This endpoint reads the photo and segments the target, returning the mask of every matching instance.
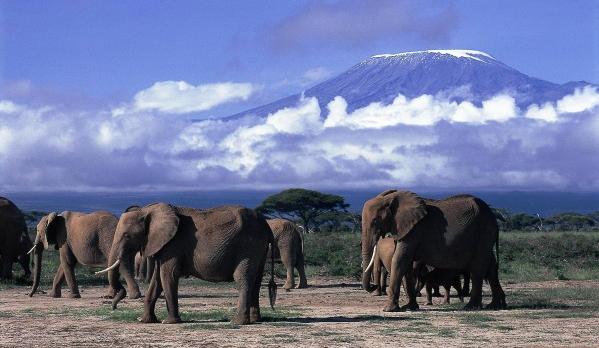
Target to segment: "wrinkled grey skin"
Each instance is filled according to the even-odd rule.
[[[466,270],[471,274],[472,287],[470,300],[464,309],[471,310],[482,308],[482,284],[484,277],[488,279],[492,294],[492,301],[487,307],[493,309],[506,309],[505,295],[499,282],[497,261],[493,252],[494,245],[498,249],[498,228],[496,219],[489,206],[481,199],[468,195],[460,195],[441,200],[423,199],[415,194],[407,191],[388,190],[367,201],[364,205],[362,215],[362,261],[365,269],[372,256],[375,243],[388,232],[392,232],[397,242],[391,264],[387,306],[383,307],[383,311],[415,310],[419,308],[415,298],[413,277],[406,277],[413,282],[407,288],[409,303],[401,308],[398,303],[401,280],[413,269],[413,261],[418,260],[436,268]],[[370,278],[363,275],[363,288],[370,289]]]
[[[287,271],[286,281],[283,287],[287,291],[295,287],[294,268],[298,270],[299,276],[299,282],[296,288],[307,288],[307,282],[304,265],[303,241],[300,231],[296,228],[295,224],[287,220],[281,219],[269,219],[267,221],[273,233],[275,240],[274,258],[280,258]]]
[[[143,257],[139,251],[135,257],[135,278],[142,280],[146,283],[150,282],[154,271],[154,267],[155,263],[151,258],[144,256]]]
[[[111,213],[104,211],[100,211],[87,214],[78,212],[65,211],[60,214],[51,213],[43,217],[37,225],[37,233],[34,245],[34,279],[30,297],[36,292],[40,282],[43,251],[47,249],[52,245],[59,251],[60,264],[54,278],[50,297],[61,297],[61,285],[65,280],[70,290],[70,298],[81,298],[75,275],[75,268],[77,264],[96,267],[105,267],[107,262],[118,219]],[[130,298],[141,298],[139,288],[133,277],[133,254],[130,259],[124,259],[120,267],[130,289]],[[107,297],[113,297],[116,289],[110,289]]]
[[[144,313],[139,321],[146,323],[158,322],[155,312],[155,304],[163,290],[169,316],[162,323],[181,323],[178,302],[178,283],[180,277],[193,276],[204,280],[216,282],[235,281],[239,290],[238,309],[237,314],[232,321],[237,324],[249,324],[261,320],[259,304],[259,294],[268,248],[274,241],[272,233],[264,218],[250,209],[237,206],[226,206],[205,210],[173,206],[163,203],[156,203],[122,214],[119,220],[116,233],[110,253],[109,264],[113,265],[126,258],[132,257],[140,250],[144,256],[153,258],[156,263],[153,275],[144,300]],[[111,285],[119,290],[113,301],[113,310],[126,292],[119,283],[117,268],[108,270]],[[273,295],[276,289],[271,257],[271,278],[268,291]],[[271,306],[277,296],[271,295]]]
[[[20,245],[22,235],[27,233],[27,229],[24,217],[22,213],[16,205],[8,199],[0,196],[0,256],[2,261],[0,265],[0,278],[4,279],[8,279],[12,278],[12,272],[13,262],[18,259],[19,253],[19,243]]]

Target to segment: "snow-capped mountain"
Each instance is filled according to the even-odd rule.
[[[305,97],[316,97],[322,109],[336,96],[341,96],[348,102],[348,112],[375,102],[389,103],[400,93],[409,98],[417,97],[424,94],[440,96],[458,102],[468,100],[477,104],[500,93],[508,94],[514,97],[518,106],[525,107],[533,103],[540,104],[557,100],[579,88],[591,84],[583,81],[558,84],[531,77],[512,68],[484,52],[471,50],[430,50],[422,51],[375,55],[363,61],[337,76],[311,87],[303,92]],[[300,97],[301,93],[231,116],[236,117],[250,114],[260,116],[265,116],[282,108],[295,105]]]

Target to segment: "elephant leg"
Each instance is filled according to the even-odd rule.
[[[261,321],[260,306],[259,304],[260,290],[266,261],[266,257],[261,262],[255,277],[256,278],[252,289],[250,303],[250,323],[254,323],[260,321]]]
[[[389,312],[397,311],[401,310],[398,303],[402,281],[406,274],[411,274],[413,254],[412,249],[403,241],[398,242],[392,258],[391,267],[391,274],[388,292],[388,302],[382,311]],[[415,295],[413,285],[413,280],[411,280],[412,288],[408,293],[409,301],[408,308],[417,310],[418,306],[415,299]]]
[[[436,284],[435,284],[433,288],[434,292],[433,290],[433,296],[436,297],[442,297],[442,295],[440,293],[440,286]]]
[[[464,272],[464,281],[463,292],[464,296],[470,296],[470,273],[468,272]]]
[[[119,266],[119,270],[120,274],[122,274],[124,279],[127,284],[128,290],[128,295],[130,299],[136,299],[141,297],[141,293],[138,285],[134,278],[134,276],[131,271],[134,267],[134,259],[129,259],[124,262]]]
[[[61,296],[61,290],[62,284],[65,278],[63,268],[61,263],[58,268],[54,278],[53,281],[52,289],[49,295],[52,297],[56,298],[60,298]],[[40,267],[40,265],[37,266]]]
[[[12,277],[12,272],[13,260],[15,260],[16,256],[13,251],[14,250],[6,248],[3,254],[2,258],[2,262],[1,264],[2,268],[0,276],[0,278],[5,279],[11,279]]]
[[[426,304],[428,305],[432,305],[432,286],[430,282],[426,282],[426,292],[427,300]]]
[[[477,310],[482,308],[482,291],[483,275],[474,273],[476,274],[471,274],[472,286],[469,302],[465,305],[464,310]]]
[[[287,272],[286,277],[286,281],[283,287],[286,291],[288,291],[293,288],[294,288],[295,284],[294,275],[294,269],[295,259],[292,257],[281,255],[281,257],[282,261],[286,268]]]
[[[372,276],[375,290],[373,295],[376,296],[381,296],[382,294],[382,269],[381,264],[379,260],[375,260],[373,267]]]
[[[154,272],[155,266],[155,262],[153,258],[149,257],[145,258],[146,262],[145,261],[146,267],[145,273],[142,273],[144,276],[146,284],[150,282]]]
[[[305,288],[308,286],[307,281],[305,270],[305,265],[304,258],[303,254],[300,253],[297,257],[296,262],[296,267],[298,271],[299,275],[299,284],[295,287],[299,289],[301,288]]]
[[[464,302],[464,296],[463,289],[462,289],[460,277],[459,276],[453,279],[455,280],[452,281],[452,285],[456,290],[458,294],[458,299],[459,297],[460,302]]]
[[[498,276],[496,260],[493,256],[488,274],[488,278],[489,284],[491,288],[492,294],[492,302],[485,308],[498,310],[499,309],[506,309],[507,307],[505,299],[505,294],[500,284]]]
[[[385,268],[382,268],[380,273],[380,288],[382,296],[387,294],[386,287],[387,289],[387,272]]]
[[[160,267],[155,267],[151,280],[148,287],[146,291],[146,295],[144,299],[144,312],[142,316],[139,320],[144,323],[157,323],[158,320],[155,314],[155,306],[158,299],[163,290],[162,285],[160,274]]]
[[[81,298],[79,291],[76,279],[74,270],[76,266],[76,260],[70,249],[66,248],[60,249],[60,257],[61,263],[63,270],[65,279],[70,291],[69,298]]]
[[[450,302],[450,289],[451,291],[450,283],[445,283],[443,286],[445,291],[444,298],[444,302],[447,304],[451,303]]]
[[[161,264],[160,269],[160,276],[163,287],[167,308],[167,318],[161,322],[167,324],[181,323],[178,305],[178,286],[180,274],[180,266],[176,259],[172,258]]]
[[[17,259],[19,263],[23,269],[24,273],[24,277],[27,278],[27,279],[31,277],[31,272],[30,268],[29,263],[30,262],[29,255],[19,255],[18,259]]]
[[[233,276],[238,286],[239,292],[237,313],[232,322],[233,324],[242,325],[249,324],[251,323],[250,316],[250,307],[253,289],[255,284],[257,271],[253,269],[249,259],[243,259],[237,266],[234,272]]]

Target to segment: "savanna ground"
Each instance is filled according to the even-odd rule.
[[[381,311],[386,298],[373,296],[362,290],[354,275],[359,272],[359,235],[346,233],[310,235],[306,238],[306,251],[309,262],[309,288],[286,292],[279,288],[275,311],[268,309],[267,288],[263,287],[261,300],[264,323],[240,327],[229,323],[238,296],[233,284],[222,283],[214,284],[192,279],[182,280],[179,295],[183,324],[173,325],[136,323],[143,307],[142,301],[125,299],[116,311],[110,310],[110,301],[100,297],[108,291],[104,279],[95,277],[90,269],[78,268],[82,299],[69,299],[67,290],[63,287],[63,298],[53,299],[43,292],[31,298],[25,296],[29,288],[16,282],[2,284],[0,294],[0,346],[212,346],[380,346],[387,343],[402,346],[469,346],[484,345],[525,346],[599,346],[599,233],[504,233],[501,239],[500,264],[509,310],[466,312],[459,309],[463,306],[454,296],[450,305],[440,305],[442,298],[434,298],[435,306],[424,306],[424,298],[418,298],[421,308],[419,312],[385,313]],[[56,265],[55,253],[49,252],[44,255],[44,275],[41,290],[48,290]],[[165,317],[165,300],[159,300],[157,313],[160,320]],[[484,302],[490,302],[490,291],[486,286]],[[283,275],[282,269],[278,267],[279,276]]]

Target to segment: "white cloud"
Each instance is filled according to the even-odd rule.
[[[246,100],[256,91],[257,87],[250,83],[237,83],[229,82],[205,84],[194,86],[184,81],[163,81],[155,83],[150,87],[137,93],[134,98],[131,106],[118,108],[113,111],[113,115],[120,115],[129,112],[128,107],[135,111],[148,111],[155,110],[163,113],[176,114],[181,114],[208,110],[222,104],[242,100]]]
[[[575,113],[580,112],[594,108],[595,106],[599,105],[599,92],[596,87],[590,86],[586,86],[581,89],[576,89],[574,93],[569,95],[565,96],[557,102],[557,110],[561,113]]]
[[[0,189],[23,189],[174,188],[212,189],[227,188],[277,188],[301,185],[316,187],[365,188],[376,186],[400,186],[446,188],[554,188],[599,189],[599,165],[590,158],[599,151],[599,111],[593,101],[593,94],[583,89],[556,102],[519,110],[510,96],[498,95],[477,105],[469,102],[450,102],[444,97],[425,95],[411,99],[399,94],[388,106],[377,102],[350,112],[343,97],[336,97],[323,109],[314,97],[301,99],[296,105],[276,111],[264,118],[247,117],[193,122],[182,119],[165,119],[159,110],[142,112],[132,107],[122,108],[120,117],[114,117],[109,109],[76,112],[50,107],[34,107],[5,100],[0,105]]]
[[[20,106],[11,101],[7,100],[0,100],[0,113],[10,114],[13,113],[17,112],[22,109],[21,108]]]
[[[303,79],[305,84],[310,84],[321,81],[328,78],[332,76],[332,72],[328,69],[324,67],[317,67],[307,70],[303,75]]]
[[[496,96],[483,102],[480,108],[467,101],[458,103],[428,95],[422,95],[411,100],[400,94],[395,98],[391,104],[373,103],[365,107],[356,110],[350,114],[347,113],[347,103],[342,97],[335,97],[328,105],[329,113],[324,127],[337,127],[342,126],[354,129],[374,128],[378,129],[400,125],[427,126],[434,125],[442,120],[458,123],[483,124],[490,122],[505,122],[517,116],[517,108],[513,97],[502,95]]]

